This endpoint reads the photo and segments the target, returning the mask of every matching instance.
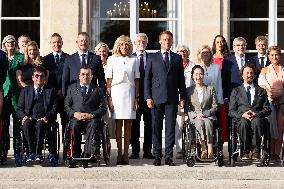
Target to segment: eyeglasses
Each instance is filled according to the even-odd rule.
[[[246,47],[246,45],[244,44],[238,44],[233,46],[242,47]]]
[[[180,50],[176,52],[180,53],[188,53],[188,51],[186,50]]]
[[[208,51],[205,51],[201,52],[201,54],[210,54],[210,52]]]
[[[34,74],[34,77],[37,78],[45,78],[45,75],[43,74]]]

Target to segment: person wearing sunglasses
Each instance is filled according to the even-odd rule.
[[[45,83],[47,78],[47,71],[44,67],[36,66],[32,71],[32,78],[33,84],[29,86],[22,89],[19,98],[17,106],[17,114],[21,122],[24,136],[28,143],[29,153],[26,162],[35,161],[39,162],[43,161],[42,153],[44,140],[45,136],[55,136],[50,134],[46,135],[46,132],[51,131],[56,119],[56,110],[57,106],[56,97],[56,90],[45,87]],[[50,154],[49,157],[56,157],[56,147],[51,143],[55,139],[49,138],[49,150]]]

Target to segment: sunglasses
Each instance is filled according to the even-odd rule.
[[[43,74],[34,74],[34,77],[37,78],[45,78],[45,75]]]

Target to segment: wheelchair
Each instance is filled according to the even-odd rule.
[[[183,125],[182,136],[182,149],[184,160],[188,167],[193,167],[197,161],[202,162],[215,162],[218,167],[222,167],[224,163],[222,149],[221,134],[221,130],[218,126],[217,121],[214,121],[213,126],[213,148],[215,156],[214,159],[203,159],[200,157],[201,153],[201,145],[200,143],[201,139],[201,135],[196,128],[190,121],[188,118],[184,123]]]
[[[243,142],[241,141],[239,132],[237,130],[237,121],[233,119],[230,119],[229,130],[229,140],[228,145],[229,159],[229,163],[233,168],[238,160],[243,161],[253,161],[249,159],[244,160],[242,157],[244,146]],[[269,166],[270,160],[270,153],[271,143],[269,127],[269,123],[267,119],[265,119],[266,125],[264,132],[265,133],[262,137],[261,135],[260,155],[260,159],[261,165],[266,167]]]
[[[109,127],[107,123],[105,121],[101,120],[100,125],[96,130],[96,137],[95,141],[99,141],[99,144],[96,144],[97,149],[99,149],[99,152],[95,152],[98,154],[91,154],[91,157],[84,157],[84,152],[82,153],[80,157],[74,157],[73,151],[74,145],[74,139],[72,130],[70,122],[68,124],[65,130],[64,139],[63,155],[63,159],[67,167],[73,167],[74,163],[80,162],[82,163],[84,168],[87,168],[88,164],[88,162],[96,163],[96,167],[101,165],[101,158],[100,149],[102,146],[103,152],[104,161],[106,165],[106,166],[110,165],[111,145],[110,140]],[[83,130],[81,133],[83,136],[86,135],[86,130]],[[82,141],[81,139],[81,144],[85,144],[84,138]]]
[[[47,157],[47,158],[50,162],[51,166],[54,167],[58,166],[59,162],[60,142],[61,144],[60,137],[59,124],[56,122],[49,124],[51,125],[50,130],[46,131],[43,145],[43,152],[42,157],[43,155],[43,160],[41,161],[34,161],[28,162],[26,161],[29,153],[29,151],[26,139],[25,138],[24,133],[22,129],[20,130],[21,150],[21,156],[24,156],[24,162],[29,163],[31,163],[36,162],[41,164],[42,163],[46,160],[46,152],[47,150],[50,152]],[[52,150],[56,153],[55,154],[51,154],[51,150],[52,146],[54,149]]]

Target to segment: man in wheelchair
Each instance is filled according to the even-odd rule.
[[[65,101],[65,110],[70,118],[70,122],[69,127],[71,127],[74,141],[73,140],[74,145],[73,152],[72,156],[76,158],[80,158],[82,154],[81,153],[81,132],[86,129],[86,140],[84,150],[84,158],[95,158],[99,153],[99,146],[100,142],[96,135],[96,131],[101,125],[101,117],[105,114],[107,110],[105,102],[104,95],[101,89],[91,83],[93,76],[91,68],[81,68],[79,75],[79,83],[75,83],[69,86],[66,96]],[[73,167],[77,164],[74,160],[68,167]],[[83,162],[83,166],[87,166],[87,162]]]
[[[32,74],[33,85],[26,87],[22,89],[20,94],[17,106],[17,114],[22,124],[22,129],[26,140],[28,144],[29,152],[27,158],[27,162],[32,161],[43,161],[42,153],[45,135],[45,133],[51,130],[51,126],[54,125],[56,118],[56,105],[57,107],[56,99],[56,95],[55,90],[46,88],[45,84],[47,80],[47,72],[45,68],[40,66],[38,66],[33,69]],[[49,150],[51,154],[49,155],[56,157],[56,151],[52,146]],[[49,144],[50,147],[55,144]]]
[[[260,159],[260,154],[261,136],[268,134],[267,131],[270,129],[267,129],[266,118],[271,112],[269,105],[268,99],[265,91],[256,84],[255,85],[254,80],[256,69],[254,65],[250,63],[246,63],[240,71],[240,76],[243,81],[242,85],[233,89],[231,93],[229,107],[229,115],[233,120],[233,122],[237,128],[237,132],[239,133],[241,142],[242,142],[243,153],[241,154],[243,159]],[[251,157],[249,155],[250,152],[252,152]]]

